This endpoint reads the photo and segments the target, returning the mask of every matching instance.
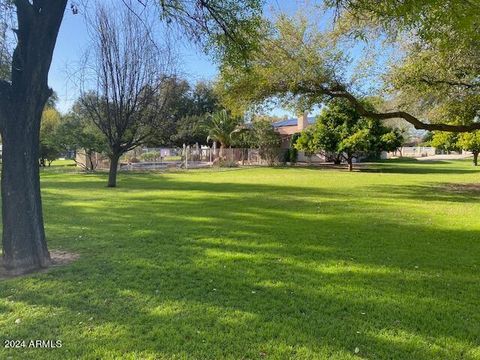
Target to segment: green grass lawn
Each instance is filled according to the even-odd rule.
[[[118,189],[105,188],[106,174],[70,174],[46,170],[41,173],[46,227],[50,248],[80,253],[80,259],[70,265],[26,277],[0,281],[0,339],[60,339],[64,345],[59,349],[0,349],[0,359],[168,359],[480,359],[480,189],[460,185],[480,182],[480,172],[467,162],[453,162],[385,162],[359,172],[305,168],[255,168],[220,171],[206,170],[159,174],[120,174]]]
[[[76,165],[74,160],[66,159],[62,159],[64,160],[56,160],[51,163],[51,167],[59,167],[74,166]]]

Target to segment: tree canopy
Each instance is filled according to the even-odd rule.
[[[442,8],[443,2],[430,1],[428,7],[418,0],[405,2],[387,1],[376,9],[376,1],[351,1],[327,2],[327,5],[335,5],[338,11],[335,31],[319,30],[318,24],[312,24],[306,16],[290,17],[281,14],[272,24],[264,24],[265,37],[260,40],[260,50],[252,54],[247,69],[228,65],[223,66],[221,87],[225,95],[227,105],[233,107],[246,107],[269,100],[292,103],[304,110],[334,98],[345,98],[363,115],[381,120],[401,118],[418,129],[465,132],[480,129],[479,114],[479,52],[476,18],[469,14],[467,21],[457,14],[476,11],[478,6],[470,2],[464,5]],[[349,51],[346,47],[346,39],[355,40],[349,46],[357,46],[361,42],[374,42],[373,37],[379,37],[379,31],[387,36],[392,48],[396,48],[397,57],[382,64],[387,70],[373,80],[383,85],[377,95],[381,95],[384,105],[369,109],[364,108],[360,100],[365,94],[366,89],[359,84],[357,71],[354,67]],[[451,14],[444,24],[432,14]],[[383,59],[385,54],[377,54],[377,58]],[[429,16],[421,16],[424,10]],[[240,98],[241,102],[235,102],[234,98]],[[405,7],[396,5],[406,3]]]
[[[413,34],[418,40],[427,43],[440,42],[444,48],[455,48],[459,41],[472,39],[479,40],[480,36],[478,32],[478,14],[480,10],[480,4],[473,0],[458,1],[454,0],[407,0],[403,1],[389,0],[376,1],[372,0],[325,0],[324,5],[335,9],[337,18],[345,28],[351,30],[351,35],[358,36],[366,36],[365,32],[369,29],[375,29],[383,32],[394,39],[406,32]]]
[[[193,85],[190,84],[184,79],[176,77],[171,79],[171,95],[167,104],[165,113],[150,143],[153,145],[160,145],[167,146],[171,145],[182,146],[183,144],[192,145],[196,143],[204,144],[208,135],[205,126],[208,115],[221,110],[220,102],[214,90],[212,83],[201,81]]]

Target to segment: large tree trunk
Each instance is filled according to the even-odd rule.
[[[9,111],[10,117],[3,131],[3,166],[1,180],[3,231],[3,249],[4,265],[11,274],[22,274],[40,268],[48,266],[50,262],[50,258],[46,243],[44,230],[40,189],[38,155],[39,157],[39,129],[40,121],[35,117],[40,116],[35,108],[29,108],[28,103],[20,102]]]
[[[479,152],[473,152],[473,160],[474,166],[478,166],[478,158]]]
[[[108,187],[116,187],[117,172],[118,168],[119,161],[120,155],[116,154],[110,156],[110,166],[109,170]]]
[[[13,274],[25,273],[49,265],[50,259],[45,239],[40,191],[39,168],[39,132],[42,110],[51,92],[47,85],[48,74],[59,29],[68,0],[45,0],[43,1],[13,1],[17,13],[18,27],[16,31],[17,45],[12,57],[12,73],[10,82],[0,80],[0,125],[3,143],[3,160],[1,180],[3,231],[3,252],[4,266]]]

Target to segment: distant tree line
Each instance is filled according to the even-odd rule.
[[[168,80],[169,94],[169,99],[162,112],[155,121],[150,123],[149,137],[141,144],[152,147],[180,147],[184,144],[191,145],[195,143],[206,144],[209,130],[207,125],[209,116],[221,110],[219,99],[215,94],[211,83],[202,81],[192,85],[185,79],[175,77]],[[63,115],[56,109],[56,101],[52,101],[47,104],[42,114],[40,149],[40,163],[43,167],[60,156],[79,151],[85,152],[87,156],[96,152],[103,153],[107,150],[106,137],[91,119],[87,110],[84,105],[87,100],[80,98],[74,104],[68,113]],[[92,94],[87,94],[83,96],[91,98]]]
[[[261,158],[271,164],[278,162],[281,141],[279,135],[274,129],[270,118],[263,116],[255,117],[251,122],[246,122],[244,117],[233,115],[222,107],[220,97],[216,94],[214,83],[202,81],[192,84],[180,77],[172,77],[164,82],[168,99],[155,120],[144,124],[143,132],[149,135],[136,144],[148,147],[180,147],[184,145],[211,145],[216,142],[223,156],[224,149],[230,147],[259,149]],[[78,165],[88,171],[95,171],[93,157],[95,153],[109,154],[108,132],[101,130],[101,126],[92,119],[91,113],[101,101],[91,93],[87,93],[76,101],[68,113],[63,115],[56,109],[56,98],[48,103],[43,112],[40,143],[40,166],[46,166],[59,157],[71,155]],[[79,152],[85,156],[85,161],[77,161],[74,155]],[[89,112],[88,106],[92,106]]]

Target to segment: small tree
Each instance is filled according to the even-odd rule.
[[[430,145],[440,150],[447,151],[447,152],[452,151],[456,151],[460,150],[458,143],[458,134],[450,132],[434,131],[432,137],[430,141]]]
[[[314,127],[309,127],[301,132],[297,139],[295,143],[295,148],[299,150],[303,151],[307,154],[312,154],[318,150],[318,146],[315,144],[314,139]]]
[[[85,73],[93,76],[92,82],[96,85],[96,90],[84,91],[79,101],[82,105],[82,110],[105,136],[108,147],[107,154],[110,160],[108,187],[115,187],[120,156],[130,150],[149,141],[155,133],[158,123],[164,116],[165,107],[168,102],[169,79],[165,74],[171,63],[169,48],[161,49],[153,40],[149,29],[144,22],[125,7],[121,13],[99,4],[91,26],[92,36],[92,57],[88,59],[86,69],[93,69],[93,74]],[[112,12],[119,15],[112,17]]]
[[[105,138],[101,132],[87,119],[78,112],[79,107],[78,104],[74,107],[74,111],[64,117],[63,121],[56,131],[56,143],[65,153],[72,152],[76,153],[83,152],[85,156],[85,162],[80,161],[74,156],[75,163],[86,171],[94,171],[97,165],[94,159],[94,154],[105,152],[107,148]]]
[[[369,130],[365,128],[366,129],[359,129],[353,130],[352,134],[342,139],[337,145],[337,153],[341,155],[347,162],[349,171],[353,171],[353,159],[358,157],[368,151],[370,136]]]
[[[280,150],[281,139],[278,133],[274,129],[271,123],[267,120],[257,120],[253,121],[251,130],[252,136],[252,145],[259,149],[259,154],[262,159],[266,160],[269,165],[273,165],[278,159],[279,154]]]
[[[42,117],[40,129],[39,161],[40,165],[44,167],[48,164],[50,166],[51,162],[59,157],[61,150],[57,143],[56,138],[56,132],[59,127],[61,123],[61,116],[57,110],[53,107],[46,107],[43,112]]]
[[[463,133],[459,135],[458,142],[458,146],[462,149],[467,151],[471,151],[473,154],[473,162],[474,166],[478,166],[478,156],[480,152],[480,131],[476,131],[469,133]]]
[[[397,129],[393,129],[393,130],[381,136],[381,143],[383,147],[382,151],[393,152],[394,152],[398,150],[402,147],[405,141],[404,132],[401,130]]]
[[[295,148],[296,143],[299,138],[301,134],[300,133],[297,133],[293,134],[290,140],[289,155],[289,161],[291,164],[295,164],[297,162],[298,158],[298,151],[296,147]]]
[[[209,116],[206,122],[205,126],[208,132],[207,141],[215,141],[220,143],[220,157],[224,157],[224,149],[232,144],[234,135],[238,129],[238,128],[241,123],[240,119],[229,115],[226,110],[222,110]]]
[[[330,102],[327,107],[323,109],[314,126],[303,131],[295,145],[298,150],[303,150],[310,153],[315,153],[319,152],[326,156],[333,157],[335,163],[340,163],[340,158],[347,162],[349,171],[353,171],[353,160],[363,155],[366,156],[372,155],[378,157],[381,151],[390,151],[398,147],[403,141],[403,136],[398,130],[394,130],[382,125],[378,120],[362,117],[355,108],[348,101],[340,99],[335,99]],[[366,102],[364,106],[370,106]]]

